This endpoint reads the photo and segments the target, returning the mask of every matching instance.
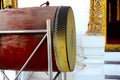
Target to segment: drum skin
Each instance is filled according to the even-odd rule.
[[[46,29],[46,19],[50,19],[51,21],[51,25],[52,45],[52,55],[53,67],[53,71],[62,71],[64,72],[73,71],[74,69],[76,57],[76,40],[75,27],[74,16],[71,7],[67,6],[62,6],[58,7],[56,6],[52,6],[50,7],[36,7],[22,8],[5,10],[1,10],[0,13],[0,31],[25,30],[39,30]],[[0,34],[0,69],[11,70],[20,70],[20,69],[31,54],[41,40],[45,34],[43,33],[31,33],[27,34],[23,33],[21,34],[16,33],[12,34]],[[41,45],[27,65],[24,70],[27,71],[47,71],[48,69],[48,63],[47,42],[47,38],[46,38]]]

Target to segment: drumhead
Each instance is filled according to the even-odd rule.
[[[57,67],[58,65],[58,69],[61,71],[72,71],[74,69],[76,58],[76,37],[75,26],[74,17],[73,13],[72,8],[68,7],[58,7],[55,18],[55,24],[54,22],[55,28],[54,26],[53,42],[54,51]]]

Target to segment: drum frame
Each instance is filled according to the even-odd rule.
[[[60,79],[61,79],[62,76],[60,76],[61,72],[58,72],[53,79],[53,73],[52,58],[52,53],[51,38],[51,20],[50,19],[46,19],[46,29],[38,30],[19,30],[5,31],[0,31],[0,34],[16,34],[14,33],[20,34],[27,33],[25,34],[34,33],[41,33],[39,34],[44,33],[45,33],[44,37],[42,39],[38,44],[35,49],[34,49],[32,53],[21,68],[16,75],[15,79],[13,80],[17,80],[19,77],[21,73],[26,66],[32,58],[33,57],[35,53],[41,45],[42,43],[45,39],[47,36],[47,43],[48,57],[48,73],[47,73],[49,77],[49,80],[56,80],[57,76],[59,80]],[[5,74],[4,70],[1,69],[1,72],[6,79],[4,80],[8,79],[6,80],[9,80],[8,76]],[[30,77],[29,75],[27,80],[29,80],[31,76],[33,73],[32,71],[30,74]],[[66,80],[66,73],[64,73],[64,80]]]

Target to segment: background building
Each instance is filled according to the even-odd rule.
[[[112,79],[116,80],[120,79],[120,75],[119,77],[120,72],[119,65],[116,65],[114,62],[112,64],[107,62],[115,61],[119,61],[120,60],[119,58],[120,54],[117,54],[120,52],[105,52],[105,24],[104,18],[106,17],[104,12],[105,10],[105,1],[107,0],[49,0],[50,4],[50,6],[71,6],[74,12],[76,28],[77,52],[77,56],[75,70],[72,72],[70,72],[66,73],[66,80],[114,80]],[[48,75],[46,78],[46,73],[40,72],[36,72],[31,74],[31,72],[23,72],[19,78],[19,80],[28,80],[29,77],[29,80],[48,80]],[[28,7],[40,6],[41,4],[45,2],[45,0],[18,0],[18,6],[19,8]],[[16,72],[12,71],[5,71],[5,72],[11,80],[13,80],[16,74]],[[1,75],[0,80],[7,80]],[[61,76],[62,76],[62,80],[64,80],[64,73],[62,73]],[[119,64],[119,62],[117,63]]]

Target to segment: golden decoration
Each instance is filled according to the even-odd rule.
[[[88,30],[86,34],[91,35],[104,35],[105,37],[105,50],[108,51],[120,51],[120,44],[107,44],[107,33],[106,35],[107,31],[107,13],[106,15],[107,11],[107,0],[90,0],[90,15],[89,19]],[[117,16],[118,14],[117,19],[118,20],[120,20],[120,6],[117,6]],[[117,0],[117,5],[120,5],[120,4],[119,0]],[[111,16],[111,15],[110,11],[108,15]],[[110,19],[109,22],[111,21]]]
[[[104,7],[103,3],[104,5],[104,0],[90,0],[90,15],[89,19],[90,17],[88,25],[88,30],[86,34],[91,35],[104,35],[104,30],[103,32],[104,28],[102,27],[104,27],[103,23],[104,25],[103,20],[103,12],[104,8],[103,5]]]
[[[120,53],[120,44],[106,44],[105,49],[105,51],[110,51],[111,53],[111,51],[115,52],[119,51]]]
[[[8,7],[15,8],[19,7],[18,6],[18,0],[3,0],[3,3],[1,0],[1,9],[4,9]]]

